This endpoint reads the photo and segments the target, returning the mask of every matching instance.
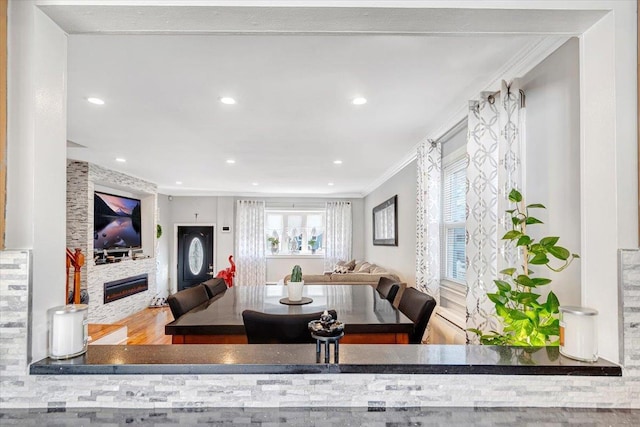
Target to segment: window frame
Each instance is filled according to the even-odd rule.
[[[463,170],[466,170],[466,145],[457,149],[442,159],[441,176],[442,187],[441,196],[440,243],[441,241],[440,256],[441,263],[440,268],[440,296],[441,304],[447,313],[447,317],[451,321],[459,326],[464,327],[466,320],[466,297],[468,288],[466,280],[462,281],[447,276],[447,256],[448,252],[447,241],[447,230],[463,228],[465,231],[465,243],[466,241],[466,212],[464,220],[453,222],[445,222],[445,193],[444,188],[445,178],[451,167],[462,160],[463,164]],[[467,263],[465,246],[465,270]],[[465,187],[465,198],[467,192]],[[469,185],[465,181],[465,186]]]
[[[324,237],[321,245],[315,254],[306,250],[306,245],[302,245],[304,249],[297,253],[282,253],[284,231],[286,228],[286,216],[297,214],[303,216],[303,223],[300,229],[306,229],[306,216],[309,214],[318,214],[322,215],[322,228],[323,226],[322,236],[326,233],[326,207],[296,209],[292,208],[265,207],[265,236],[268,236],[267,229],[267,216],[270,214],[284,214],[282,235],[279,235],[281,251],[275,254],[271,253],[269,245],[265,237],[265,254],[266,258],[324,258],[326,247],[326,242]],[[305,236],[302,241],[308,238]]]

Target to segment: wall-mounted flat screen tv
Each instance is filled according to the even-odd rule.
[[[141,248],[141,201],[137,199],[105,193],[95,191],[94,196],[94,250],[102,250],[136,248]]]

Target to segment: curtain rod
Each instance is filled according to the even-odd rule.
[[[438,143],[443,144],[447,142],[454,136],[461,131],[463,127],[467,125],[467,117],[465,116],[459,121],[446,131],[439,137],[435,139],[430,141],[433,145]]]

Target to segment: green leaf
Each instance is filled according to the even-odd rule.
[[[512,275],[516,272],[516,268],[509,268],[502,270],[498,273],[511,276]]]
[[[530,341],[531,346],[542,347],[546,345],[546,341],[545,341],[544,337],[538,336],[540,335],[536,335],[532,337]]]
[[[525,311],[525,315],[536,325],[538,324],[538,317],[537,312],[532,310],[527,310],[529,311]]]
[[[538,203],[534,203],[526,206],[528,208],[541,208],[545,209],[547,208],[543,205]]]
[[[507,301],[507,299],[503,296],[499,294],[495,293],[487,293],[487,297],[495,304],[505,304]]]
[[[522,201],[522,197],[521,193],[516,190],[517,189],[512,189],[509,194],[508,197],[509,201],[516,203]]]
[[[548,252],[555,257],[563,261],[568,259],[570,255],[570,252],[565,248],[558,246],[553,246],[548,248]]]
[[[530,244],[532,240],[528,235],[522,235],[518,240],[516,244],[516,246],[526,246]]]
[[[539,265],[543,265],[549,263],[549,259],[547,258],[546,254],[542,253],[537,253],[529,262],[532,264]]]
[[[553,246],[556,244],[559,239],[559,237],[554,237],[556,236],[552,237],[546,237],[541,239],[540,242],[541,245],[546,247]]]
[[[539,243],[535,243],[530,246],[529,251],[535,253],[535,254],[540,253],[546,253],[546,249],[541,245]]]
[[[519,303],[527,305],[531,303],[532,302],[536,302],[537,300],[541,295],[532,293],[525,292],[521,292],[517,297],[517,299],[518,303]]]
[[[502,304],[496,304],[496,314],[504,319],[506,319],[509,317],[509,313],[505,306]]]
[[[536,218],[531,216],[530,216],[526,218],[526,223],[527,225],[538,224],[543,224],[543,222]]]
[[[500,291],[503,292],[507,292],[511,291],[511,287],[509,283],[505,281],[499,280],[494,280],[494,282],[497,286]]]
[[[514,216],[511,219],[514,226],[516,226],[525,221],[523,220],[525,219]]]
[[[538,329],[539,332],[545,335],[550,336],[558,336],[559,334],[559,326],[557,325],[550,325],[546,326],[540,326]]]
[[[551,279],[541,278],[532,278],[531,280],[533,284],[532,287],[534,287],[546,285],[552,282],[552,280]]]
[[[516,279],[515,280],[517,283],[527,287],[532,287],[532,279],[525,275],[518,275]]]
[[[522,235],[523,234],[519,231],[515,230],[510,230],[512,231],[508,231],[502,238],[504,240],[512,240]]]
[[[506,213],[512,214],[517,210],[515,209],[508,209],[510,210],[505,210]]]
[[[510,312],[509,313],[510,317],[516,320],[526,320],[530,319],[526,316],[526,314],[519,310],[513,309],[508,311]],[[515,325],[521,328],[525,326],[521,324],[520,324],[515,324]]]
[[[575,258],[579,258],[581,257],[577,254],[573,254],[571,255]]]
[[[478,329],[474,328],[468,328],[467,331],[474,333],[480,337],[484,336],[483,335],[483,332]]]
[[[547,309],[550,313],[558,313],[558,308],[560,305],[559,301],[556,295],[551,291],[550,291],[547,297],[546,307]]]

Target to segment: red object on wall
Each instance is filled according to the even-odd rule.
[[[216,278],[222,278],[225,282],[228,288],[233,286],[233,279],[235,275],[236,267],[233,261],[233,255],[230,255],[228,259],[231,265],[230,267],[219,271],[216,276]]]

